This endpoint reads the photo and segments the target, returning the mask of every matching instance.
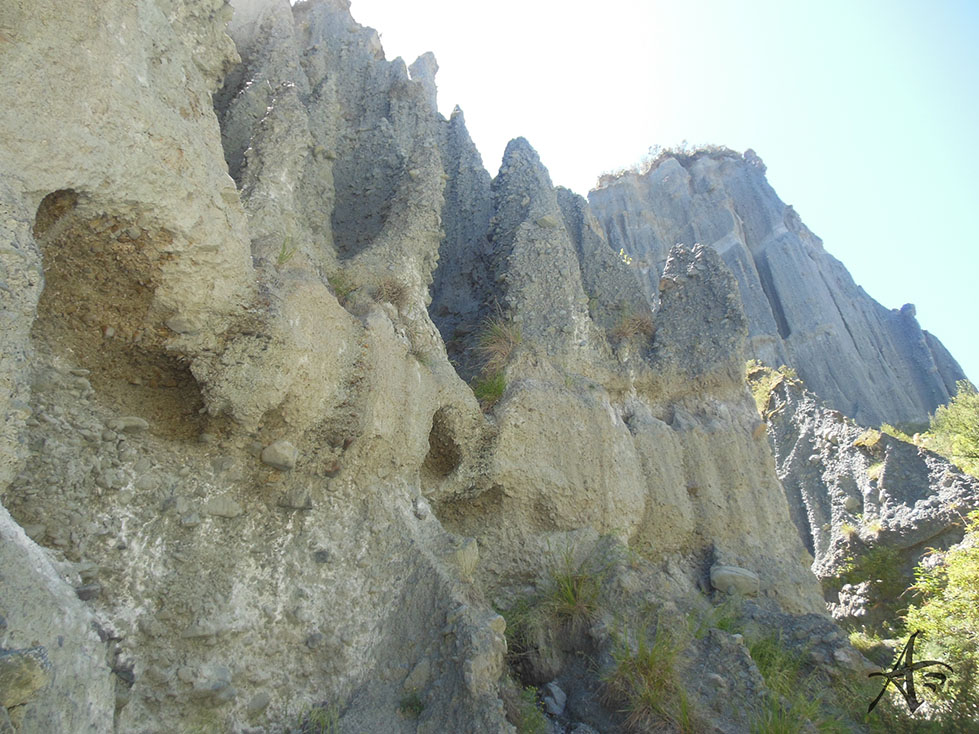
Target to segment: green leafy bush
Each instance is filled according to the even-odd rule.
[[[963,711],[953,711],[948,701],[955,700],[957,708],[970,710],[974,716],[979,717],[979,541],[979,512],[972,512],[968,520],[969,540],[951,549],[945,554],[944,561],[929,568],[923,564],[918,570],[915,588],[920,596],[918,602],[909,607],[905,620],[908,631],[921,631],[921,654],[949,663],[955,671],[950,696],[946,696],[945,715],[951,717]]]
[[[518,734],[549,734],[550,730],[549,722],[542,709],[541,705],[538,701],[537,690],[531,686],[521,688],[507,676],[503,680],[501,696],[507,720],[516,728]]]
[[[405,718],[416,719],[420,716],[424,709],[424,703],[418,691],[416,690],[411,690],[403,696],[399,704],[398,710]]]
[[[939,407],[932,418],[929,430],[923,439],[927,447],[947,457],[964,471],[979,477],[979,393],[970,382],[964,380],[957,383],[957,394],[947,405]]]

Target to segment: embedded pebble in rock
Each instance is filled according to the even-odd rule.
[[[112,419],[107,422],[107,427],[113,431],[125,433],[134,433],[147,430],[149,426],[148,422],[143,418],[132,416],[120,417]]]
[[[234,518],[240,516],[244,511],[242,507],[233,499],[226,495],[210,498],[203,506],[203,511],[209,515],[227,518]]]
[[[265,447],[261,454],[261,461],[275,468],[285,471],[293,469],[296,465],[298,457],[298,450],[293,444],[286,440],[279,440],[270,445]]]
[[[760,586],[760,580],[757,574],[749,570],[733,566],[715,565],[710,568],[710,581],[712,586],[731,595],[739,594],[743,596],[753,596],[758,594]]]

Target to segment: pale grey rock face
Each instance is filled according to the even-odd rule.
[[[623,248],[636,262],[640,283],[652,298],[670,247],[676,243],[709,245],[719,252],[736,277],[749,326],[749,353],[772,367],[787,364],[796,368],[811,389],[836,408],[866,424],[921,422],[939,405],[947,402],[963,372],[937,340],[918,326],[912,307],[889,311],[868,296],[852,279],[842,264],[823,249],[822,242],[806,228],[793,208],[782,203],[764,178],[764,168],[755,155],[726,153],[696,155],[680,160],[668,156],[646,175],[626,174],[589,194],[594,212],[603,225],[613,249]]]
[[[962,538],[961,517],[979,506],[979,482],[932,452],[856,424],[824,405],[798,382],[787,378],[776,386],[768,403],[768,434],[773,446],[778,474],[786,492],[793,521],[815,561],[813,568],[820,579],[838,575],[848,556],[858,556],[877,547],[895,550],[909,585],[913,582],[912,570],[930,548],[945,549]]]
[[[776,614],[819,613],[821,600],[742,377],[748,324],[733,274],[710,248],[676,248],[654,280],[642,286],[581,197],[555,187],[528,141],[513,140],[495,180],[484,170],[459,113],[444,121],[435,110],[435,58],[385,61],[377,33],[354,23],[345,1],[236,0],[226,37],[227,6],[216,0],[172,0],[135,4],[114,1],[91,7],[5,4],[0,78],[25,104],[0,109],[0,410],[0,484],[2,569],[26,566],[13,585],[4,574],[0,614],[0,647],[18,652],[44,646],[53,674],[14,724],[26,732],[103,731],[283,730],[313,706],[336,705],[349,731],[510,732],[497,688],[505,665],[504,622],[487,601],[540,582],[561,547],[582,556],[601,548],[635,551],[634,569],[618,561],[611,576],[623,608],[638,610],[650,601],[704,600],[711,565],[737,566],[758,575],[758,604]],[[483,412],[466,381],[482,367],[472,353],[482,324],[493,317],[519,324],[523,337],[502,369],[507,387],[498,405]],[[696,655],[717,671],[747,664],[743,645],[720,637],[698,644]],[[416,687],[425,707],[416,721],[399,714],[400,701]],[[547,657],[556,675],[576,658],[562,653]],[[85,61],[66,70],[63,61],[77,45]],[[608,655],[612,639],[598,630],[591,641]],[[735,689],[758,697],[749,675]]]
[[[0,590],[0,614],[5,622],[0,628],[0,707],[9,707],[20,732],[72,732],[99,734],[112,729],[115,694],[114,677],[106,660],[110,648],[96,633],[100,623],[87,605],[78,599],[74,590],[62,577],[63,567],[55,568],[51,557],[28,538],[4,508],[0,506]]]

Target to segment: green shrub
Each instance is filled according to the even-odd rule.
[[[845,583],[856,584],[867,580],[877,599],[885,601],[894,602],[905,596],[908,586],[908,577],[901,571],[904,563],[900,550],[882,545],[873,545],[861,554],[850,558],[841,566],[840,579]]]
[[[869,428],[853,441],[852,445],[855,447],[861,447],[871,449],[877,445],[881,439],[882,435],[881,431]]]
[[[398,710],[404,717],[412,719],[417,719],[421,714],[424,709],[424,703],[418,691],[413,689],[403,696],[399,704]]]
[[[549,734],[550,730],[549,722],[537,698],[537,690],[531,686],[522,688],[507,677],[503,682],[501,695],[507,720],[516,728],[518,734]]]
[[[506,390],[506,379],[504,373],[501,371],[488,376],[476,378],[472,385],[475,396],[485,411],[497,403]]]
[[[922,566],[918,568],[915,589],[919,595],[919,601],[907,609],[906,628],[910,631],[922,631],[918,657],[924,656],[948,663],[955,671],[952,682],[952,690],[959,709],[965,708],[979,717],[979,543],[976,535],[979,531],[979,512],[973,512],[968,519],[971,543],[963,543],[947,552],[943,562],[929,568]],[[952,706],[946,705],[943,710],[947,718],[963,713]]]
[[[915,444],[915,441],[913,437],[903,430],[890,424],[885,423],[881,425],[881,432],[906,443]]]
[[[772,391],[784,380],[797,380],[798,376],[794,369],[783,365],[776,370],[766,366],[755,358],[746,362],[746,378],[757,408],[758,412],[763,418],[767,419],[767,408]]]
[[[957,383],[957,394],[947,405],[939,407],[932,418],[929,430],[923,438],[925,446],[948,458],[963,470],[979,478],[979,393],[970,382],[964,380]]]

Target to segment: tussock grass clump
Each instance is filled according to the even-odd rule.
[[[475,396],[480,403],[484,410],[489,409],[499,401],[506,389],[506,380],[504,372],[500,371],[491,375],[477,378],[472,385]]]
[[[765,365],[756,359],[747,361],[746,368],[746,378],[760,416],[767,419],[767,408],[772,391],[784,380],[798,380],[798,375],[794,369],[783,365],[776,370]]]
[[[869,465],[866,471],[869,479],[875,482],[879,481],[882,475],[884,467],[884,461],[880,461]]]
[[[620,343],[639,340],[647,340],[653,337],[656,330],[652,314],[647,311],[636,313],[626,311],[621,317],[610,333],[611,338]]]
[[[599,610],[603,583],[607,573],[607,567],[601,565],[597,559],[587,558],[579,563],[575,563],[573,551],[569,549],[551,567],[539,593],[538,605],[542,612],[557,623],[569,626],[573,632],[577,633],[596,619]]]
[[[612,653],[613,666],[603,677],[605,703],[614,707],[625,717],[624,726],[631,732],[646,732],[666,729],[688,734],[698,731],[689,702],[676,668],[678,655],[683,646],[681,639],[658,624],[652,634],[641,629],[631,641],[628,635],[619,635]]]
[[[410,293],[408,285],[403,281],[394,277],[388,277],[381,280],[375,287],[373,293],[374,300],[379,303],[390,303],[400,310],[407,306]]]
[[[346,304],[347,297],[357,289],[357,286],[352,280],[344,271],[339,270],[327,276],[327,281],[341,306]]]
[[[486,321],[477,338],[476,352],[483,364],[482,371],[484,375],[495,374],[501,372],[509,360],[515,348],[521,343],[522,337],[519,325],[499,318],[494,318]]]
[[[306,707],[298,714],[297,723],[295,730],[300,734],[340,734],[340,715],[339,708],[336,704],[330,705],[322,704],[316,706]]]
[[[869,428],[855,439],[852,444],[855,447],[862,447],[867,449],[871,449],[875,447],[881,439],[882,435],[881,431]]]

